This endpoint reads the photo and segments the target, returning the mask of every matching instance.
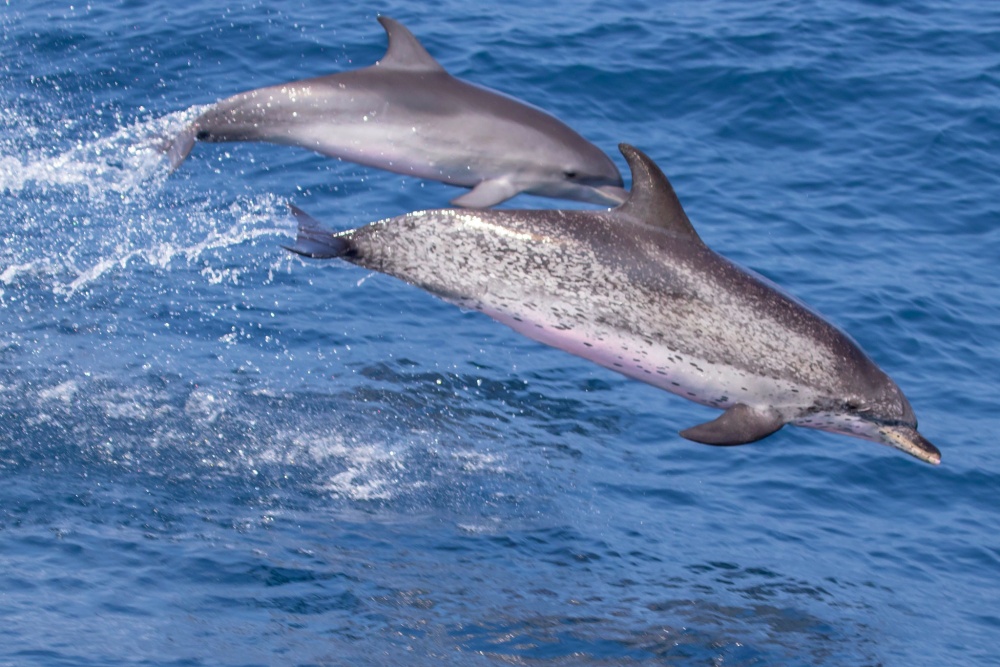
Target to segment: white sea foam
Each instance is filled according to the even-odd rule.
[[[502,462],[496,456],[475,451],[439,447],[433,435],[417,433],[402,437],[359,436],[336,433],[305,433],[298,431],[277,434],[271,447],[257,455],[256,460],[304,465],[331,472],[318,483],[321,491],[335,497],[356,501],[389,501],[432,485],[434,476],[427,470],[443,468],[456,471],[498,473],[503,471]]]
[[[361,501],[390,500],[401,487],[397,484],[400,475],[404,473],[409,455],[409,446],[404,443],[389,444],[375,441],[363,441],[358,438],[345,439],[341,434],[325,435],[310,435],[297,434],[291,443],[312,460],[315,465],[329,466],[333,465],[341,470],[331,475],[323,484],[323,490],[335,496]]]
[[[68,380],[55,386],[38,391],[38,396],[41,401],[59,401],[68,404],[72,402],[74,397],[79,389],[78,383],[74,380]]]
[[[226,412],[228,401],[226,397],[217,393],[201,388],[196,388],[189,396],[184,408],[185,412],[202,423],[213,424]]]
[[[144,385],[129,387],[107,389],[95,394],[91,399],[106,417],[114,419],[127,419],[139,421],[151,421],[162,418],[171,413],[172,409],[165,394],[155,391]]]

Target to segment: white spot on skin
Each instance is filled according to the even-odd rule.
[[[467,227],[474,230],[479,230],[491,233],[501,237],[536,243],[543,243],[551,241],[548,237],[528,233],[515,231],[503,226],[488,222],[480,216],[469,214],[464,216],[459,215],[459,220]]]

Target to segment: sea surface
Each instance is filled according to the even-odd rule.
[[[1000,663],[1000,5],[972,0],[609,2],[589,0],[483,3],[131,0],[70,3],[6,0],[0,14],[0,666],[496,665],[941,666]],[[156,148],[208,103],[243,90],[372,64],[386,48],[380,12],[404,22],[452,74],[524,99],[559,116],[627,168],[615,146],[624,140],[646,151],[667,172],[698,231],[714,249],[772,279],[850,333],[908,394],[925,435],[944,452],[940,468],[866,441],[790,427],[753,446],[712,449],[676,435],[717,413],[526,339],[481,315],[462,311],[401,282],[337,262],[303,261],[281,249],[294,238],[289,201],[339,230],[418,209],[442,207],[462,190],[327,159],[302,149],[261,144],[200,144],[173,175]],[[506,207],[587,207],[523,196]]]

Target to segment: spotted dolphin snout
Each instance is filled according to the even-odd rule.
[[[902,391],[846,334],[763,278],[715,253],[700,239],[663,172],[643,152],[622,143],[621,150],[632,170],[632,189],[624,204],[607,211],[498,210],[466,211],[450,209],[415,212],[339,233],[331,232],[296,208],[300,232],[292,251],[315,257],[334,257],[399,278],[465,308],[478,310],[527,336],[698,403],[724,410],[717,419],[682,430],[684,438],[711,445],[739,445],[763,439],[787,424],[830,431],[890,445],[931,464],[940,463],[940,451],[918,432],[916,418]]]
[[[627,195],[617,168],[607,155],[554,116],[509,96],[461,80],[448,74],[403,25],[383,15],[378,19],[388,34],[388,48],[383,58],[371,67],[271,86],[241,93],[213,104],[164,147],[173,169],[183,162],[197,141],[212,142],[257,141],[302,147],[332,157],[398,173],[472,189],[451,201],[455,206],[487,208],[522,193],[608,205],[619,204]]]

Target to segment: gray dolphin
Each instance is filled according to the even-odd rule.
[[[621,206],[607,211],[433,210],[408,214],[337,234],[324,230],[302,211],[294,208],[300,227],[294,251],[311,257],[334,257],[402,279],[458,305],[483,312],[523,334],[698,403],[725,410],[717,419],[681,431],[683,438],[714,445],[738,445],[762,439],[788,424],[830,431],[891,445],[933,465],[940,462],[940,451],[918,433],[914,412],[898,386],[845,334],[767,280],[723,258],[703,243],[683,210],[667,178],[645,154],[623,143],[620,148],[632,170],[632,192]]]
[[[305,147],[325,155],[394,172],[471,188],[469,192],[451,201],[454,205],[484,209],[522,193],[611,205],[621,203],[627,195],[618,170],[608,156],[561,121],[541,110],[503,94],[459,80],[446,72],[403,25],[382,15],[379,20],[388,34],[388,50],[374,66],[244,92],[214,104],[164,147],[173,169],[183,162],[196,140],[213,142],[260,141]]]

